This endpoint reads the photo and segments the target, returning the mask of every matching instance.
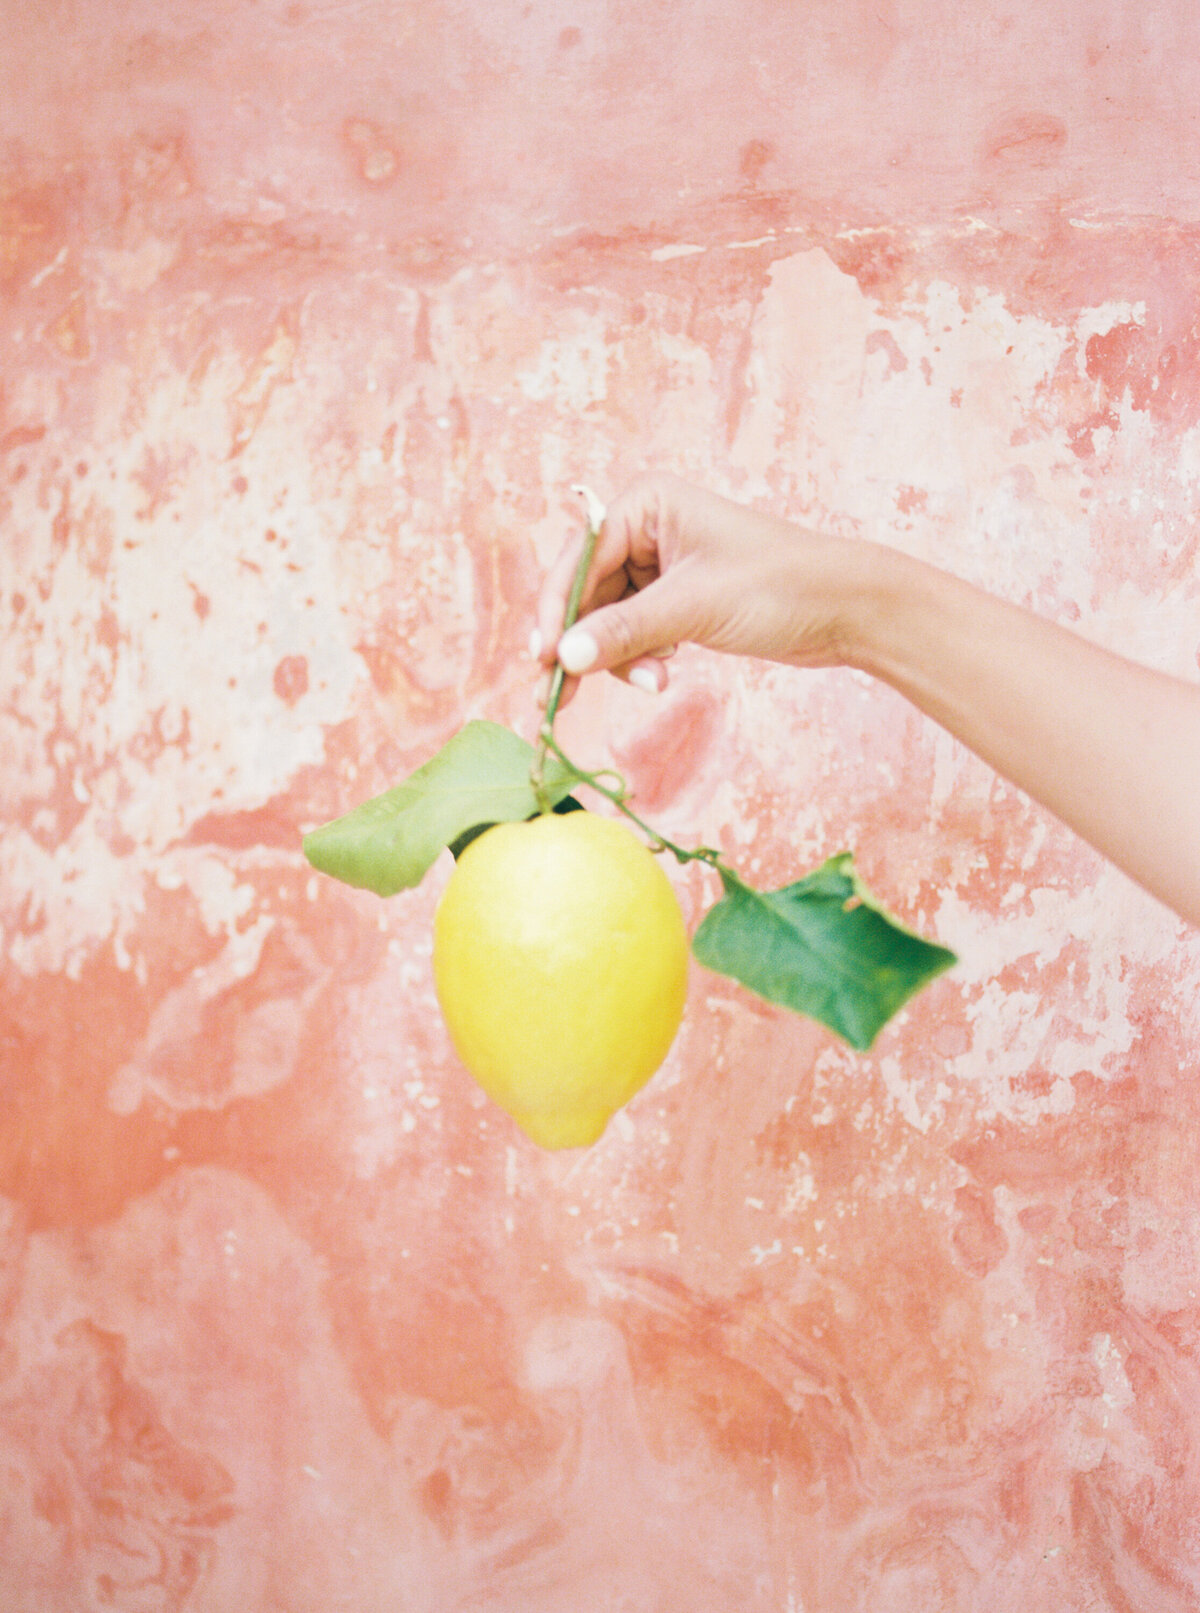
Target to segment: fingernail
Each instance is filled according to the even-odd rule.
[[[543,637],[539,629],[535,628],[530,635],[528,643],[528,653],[532,659],[540,659],[544,643]]]
[[[628,674],[628,681],[637,688],[649,694],[657,694],[659,690],[658,682],[653,671],[649,668],[644,666],[635,666]]]
[[[571,629],[560,641],[558,648],[558,661],[569,674],[580,674],[588,670],[597,660],[599,652],[598,645],[590,633],[580,629]]]

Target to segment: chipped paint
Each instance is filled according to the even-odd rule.
[[[799,521],[897,545],[1170,672],[1198,674],[1200,151],[1191,133],[1200,22],[1183,0],[1148,10],[1008,6],[1004,17],[894,5],[608,7],[513,7],[258,6],[229,28],[137,0],[114,16],[4,4],[15,23],[0,68],[0,482],[0,1052],[6,1120],[0,1139],[0,1606],[210,1613],[265,1605],[429,1610],[738,1608],[739,1613],[1042,1613],[1135,1606],[1185,1613],[1200,1599],[1198,1445],[1200,941],[957,745],[857,673],[801,673],[680,650],[663,700],[591,682],[563,715],[563,739],[579,757],[621,767],[671,836],[716,844],[763,884],[782,884],[848,844],[884,900],[963,957],[864,1057],[696,968],[684,1028],[664,1068],[593,1150],[572,1159],[538,1154],[457,1067],[435,1006],[428,931],[446,869],[387,905],[315,878],[298,854],[302,830],[403,777],[469,716],[533,728],[536,679],[525,653],[539,577],[578,518],[575,481],[611,494],[650,463]],[[710,874],[674,872],[690,923],[712,898]]]

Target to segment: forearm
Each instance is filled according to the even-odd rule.
[[[867,567],[848,660],[894,687],[1003,775],[1041,803],[1109,859],[1191,922],[1200,924],[1200,686],[1146,669],[1031,613],[993,598],[968,584],[888,550],[864,551]]]

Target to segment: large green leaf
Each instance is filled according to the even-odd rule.
[[[525,820],[539,811],[529,776],[534,751],[527,742],[503,726],[476,719],[457,732],[437,754],[401,784],[365,802],[343,816],[308,833],[302,847],[312,866],[349,884],[386,896],[417,885],[444,847],[462,850],[474,831],[495,823]],[[561,804],[580,775],[548,755],[545,768],[546,794],[552,805]]]
[[[801,881],[774,892],[757,892],[726,868],[719,869],[725,890],[723,898],[708,912],[693,938],[693,951],[702,965],[734,978],[768,1000],[821,1021],[858,1050],[867,1050],[886,1021],[920,988],[957,961],[953,953],[906,930],[877,903],[856,872],[850,852],[833,857]]]

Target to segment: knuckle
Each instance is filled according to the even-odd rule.
[[[641,542],[657,543],[663,531],[676,490],[676,479],[662,471],[653,470],[641,473],[610,507],[610,517],[615,531],[619,533],[627,550],[631,550]]]
[[[635,642],[632,625],[624,612],[613,612],[605,624],[606,658],[612,665],[621,665],[633,658]]]

